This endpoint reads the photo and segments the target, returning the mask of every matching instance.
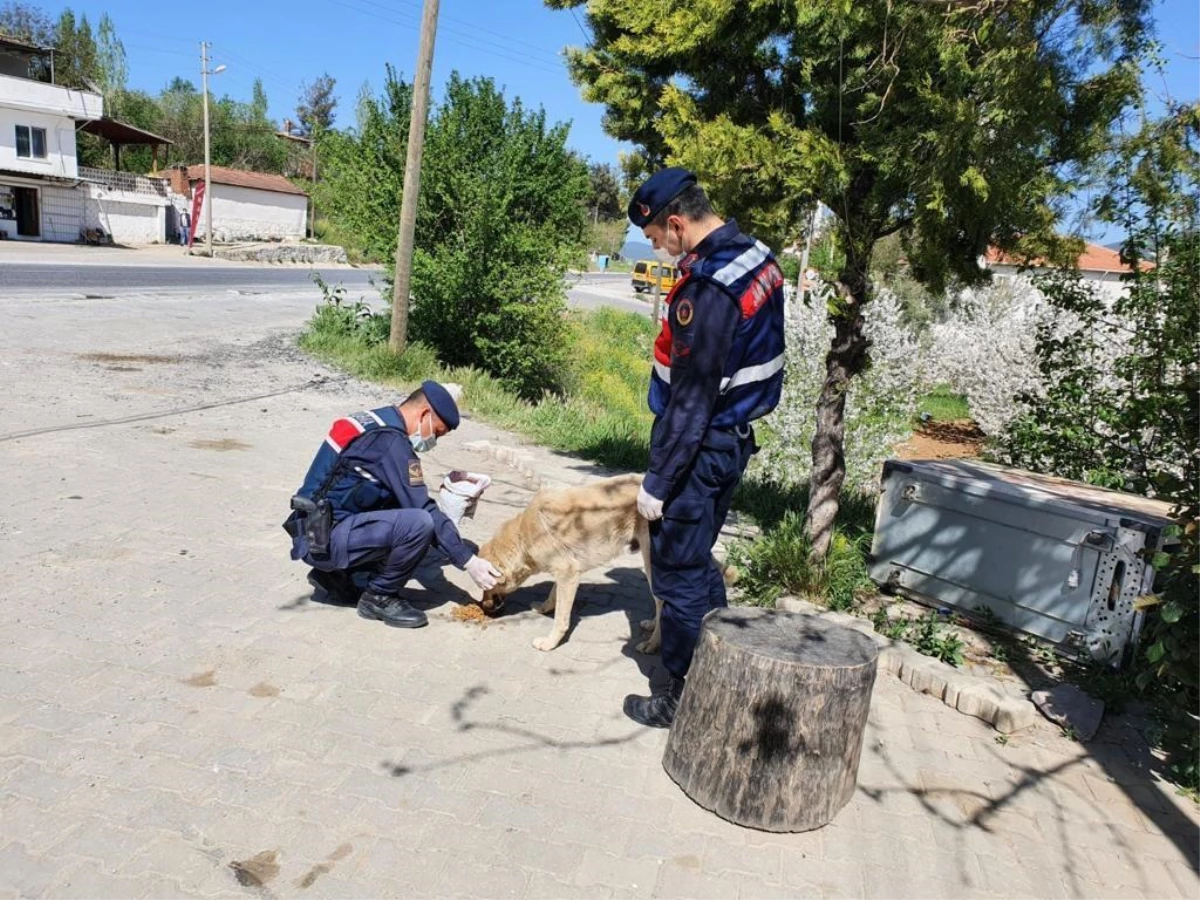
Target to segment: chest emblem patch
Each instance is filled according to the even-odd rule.
[[[683,299],[678,302],[678,306],[676,312],[676,319],[680,327],[686,327],[690,324],[694,317],[694,309],[692,303],[689,299]]]

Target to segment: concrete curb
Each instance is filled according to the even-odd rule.
[[[527,487],[532,490],[538,490],[542,485],[542,481],[535,468],[535,460],[531,455],[512,448],[500,446],[487,440],[479,440],[466,443],[462,446],[468,451],[479,454],[497,461],[510,467],[520,474],[525,480]]]
[[[777,603],[777,607],[787,611],[819,616],[822,620],[854,629],[870,637],[880,647],[878,666],[918,692],[930,694],[959,712],[979,718],[989,723],[999,732],[1007,734],[1029,727],[1038,719],[1038,710],[1030,700],[1007,693],[995,680],[968,674],[940,661],[921,654],[907,644],[889,639],[877,634],[869,621],[844,613],[833,612],[799,598],[783,597]]]

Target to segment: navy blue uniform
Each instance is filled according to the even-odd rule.
[[[302,559],[314,568],[326,571],[372,570],[366,589],[378,595],[395,595],[403,587],[432,544],[442,549],[456,566],[463,568],[473,552],[462,540],[453,522],[439,509],[426,488],[422,466],[408,438],[402,417],[395,407],[385,407],[337,420],[315,458],[299,494],[312,499],[322,488],[333,506],[333,525],[328,555],[312,555],[302,532],[293,533],[292,559]]]
[[[774,409],[780,398],[783,375],[784,333],[782,275],[768,248],[744,235],[732,220],[709,234],[680,265],[684,275],[670,294],[656,348],[648,405],[656,416],[651,435],[650,464],[642,487],[664,503],[663,518],[651,523],[651,558],[654,595],[663,602],[661,633],[663,664],[672,675],[683,679],[690,665],[704,614],[727,603],[724,580],[710,554],[726,518],[735,489],[756,447],[750,423]]]

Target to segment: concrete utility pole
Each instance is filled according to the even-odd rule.
[[[654,278],[653,305],[652,320],[655,327],[659,327],[661,315],[661,282],[663,275],[661,262],[655,262],[653,265]]]
[[[218,74],[226,69],[225,65],[221,65],[210,72],[208,68],[209,59],[207,54],[208,42],[201,41],[201,46],[204,144],[205,185],[204,200],[206,220],[206,249],[208,257],[213,257],[213,239],[211,177],[210,130],[208,91],[208,76]],[[191,225],[195,229],[195,222]]]
[[[800,272],[797,283],[797,296],[801,305],[805,304],[807,290],[805,286],[806,272],[808,268],[816,219],[817,208],[815,205],[810,215],[805,244],[800,263]]]
[[[395,258],[395,278],[392,302],[392,318],[389,345],[393,352],[400,353],[406,348],[415,223],[419,196],[421,168],[439,0],[424,0],[423,14],[418,58],[415,74],[398,240]]]

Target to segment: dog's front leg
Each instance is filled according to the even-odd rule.
[[[641,653],[652,654],[660,652],[661,648],[661,623],[662,601],[654,596],[655,610],[655,618],[642,623],[643,627],[648,625],[652,627],[645,629],[651,631],[647,639],[636,645],[636,650]]]
[[[653,619],[644,620],[639,623],[642,631],[650,634],[645,640],[637,644],[635,649],[639,652],[649,654],[658,653],[661,648],[661,620],[662,602],[653,594],[653,584],[649,527],[647,523],[639,518],[638,538],[642,554],[644,570],[655,607],[655,614]]]
[[[542,651],[549,651],[559,646],[565,637],[570,624],[571,614],[579,580],[578,572],[559,577],[546,604],[553,603],[555,618],[553,628],[548,636],[533,640],[533,646]]]
[[[545,615],[551,614],[555,611],[556,605],[557,582],[552,584],[548,594],[546,600],[542,603],[533,607],[536,612]]]

